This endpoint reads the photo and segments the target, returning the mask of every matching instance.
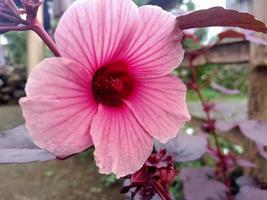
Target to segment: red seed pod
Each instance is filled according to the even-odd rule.
[[[151,199],[156,193],[160,196],[164,196],[166,199],[170,199],[168,190],[170,185],[173,183],[178,173],[174,166],[174,164],[171,156],[167,154],[166,150],[164,149],[157,152],[159,153],[154,153],[148,158],[146,162],[140,170],[129,176],[131,184],[122,188],[121,193],[126,193],[135,188],[134,192],[132,194],[133,196],[137,194],[141,196],[144,199]]]

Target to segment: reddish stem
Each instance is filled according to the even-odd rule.
[[[61,56],[57,48],[55,43],[49,35],[44,29],[42,25],[36,20],[32,23],[34,24],[27,25],[13,26],[12,25],[8,26],[0,26],[0,32],[11,31],[26,31],[31,30],[35,32],[43,41],[51,51],[56,57],[60,57]]]
[[[153,188],[160,197],[162,200],[171,200],[171,198],[168,192],[166,192],[162,186],[157,182],[153,182],[152,185]]]
[[[45,30],[42,25],[37,21],[39,20],[35,20],[33,24],[30,28],[30,30],[33,30],[43,41],[47,46],[53,53],[56,57],[60,57],[61,56],[57,48],[55,43],[49,35]]]
[[[192,73],[192,80],[195,87],[193,87],[199,98],[203,107],[203,109],[206,114],[207,122],[208,124],[212,124],[213,123],[213,119],[211,117],[210,109],[205,109],[206,105],[207,102],[205,101],[200,89],[200,87],[197,78],[197,74],[196,69],[193,65],[193,59],[191,59],[189,63]],[[229,188],[230,188],[230,182],[227,177],[227,167],[226,163],[225,158],[221,150],[218,137],[215,131],[216,130],[213,130],[209,132],[213,137],[214,138],[218,156],[219,158],[219,163],[224,180],[225,185]],[[233,198],[229,191],[228,194],[228,200],[232,200]]]

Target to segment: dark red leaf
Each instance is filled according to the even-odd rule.
[[[197,11],[190,13],[189,14],[177,17],[177,27],[182,30],[186,29],[195,28],[210,27],[214,26],[229,27],[238,27],[259,32],[267,33],[267,29],[264,23],[258,20],[256,20],[254,16],[248,13],[242,13],[235,10],[223,9],[225,8],[219,7],[213,7],[213,8],[202,10]]]
[[[251,31],[237,31],[232,29],[228,29],[230,30],[227,30],[218,34],[219,41],[230,38],[233,38],[246,40],[256,44],[263,45],[267,46],[267,42],[266,40],[259,37],[253,32]]]
[[[222,40],[230,38],[244,39],[245,41],[246,37],[245,34],[231,29],[230,29],[228,30],[227,30],[218,34],[219,39]]]

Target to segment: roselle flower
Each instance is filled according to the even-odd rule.
[[[155,6],[146,6],[139,8],[130,0],[81,0],[76,2],[66,11],[59,23],[55,35],[56,43],[62,58],[49,58],[40,63],[30,75],[26,88],[27,97],[20,100],[28,131],[36,144],[59,157],[65,157],[85,150],[92,146],[95,147],[95,159],[101,173],[114,173],[119,177],[134,173],[141,168],[144,163],[151,154],[153,146],[153,138],[166,142],[177,135],[179,129],[190,119],[185,102],[186,88],[182,81],[170,74],[182,61],[184,51],[181,44],[182,32],[175,29],[175,16]]]
[[[45,42],[56,56],[62,56],[62,58],[49,58],[40,63],[30,76],[26,88],[27,97],[20,100],[28,131],[36,145],[62,158],[82,151],[92,146],[95,147],[95,158],[101,173],[109,173],[113,172],[119,177],[134,173],[140,169],[151,153],[153,144],[153,137],[164,143],[175,137],[184,122],[190,119],[186,106],[185,99],[186,87],[180,80],[170,73],[182,62],[184,51],[181,44],[183,35],[181,30],[209,26],[235,26],[261,32],[267,32],[266,26],[247,13],[242,13],[217,7],[192,13],[177,17],[155,6],[144,6],[139,8],[130,0],[78,0],[68,9],[60,21],[55,36],[57,46],[43,34],[40,25],[32,28]],[[212,15],[214,20],[209,20]]]
[[[131,192],[132,199],[136,195],[140,196],[143,199],[152,199],[156,194],[162,198],[167,200],[171,198],[168,191],[169,187],[174,181],[178,173],[174,167],[172,157],[167,154],[165,150],[161,150],[157,153],[154,153],[150,156],[141,169],[132,175],[126,178],[130,178],[130,184],[124,187],[121,191],[121,193],[126,193]]]

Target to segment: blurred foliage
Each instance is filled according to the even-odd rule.
[[[26,65],[27,57],[26,43],[27,35],[25,32],[9,32],[4,34],[8,41],[8,43],[5,47],[7,54],[7,56],[10,62],[19,64]]]
[[[186,6],[188,11],[192,11],[196,9],[196,7],[193,1],[191,0],[187,0],[189,1],[185,2],[185,6]]]
[[[109,187],[117,184],[121,182],[117,179],[116,180],[116,176],[113,174],[110,175],[104,175],[101,177],[101,181],[104,186]]]
[[[249,75],[250,71],[248,66],[244,65],[227,65],[223,66],[217,65],[204,65],[206,66],[201,66],[197,68],[197,74],[198,78],[201,88],[202,93],[207,100],[212,100],[220,98],[224,95],[219,92],[215,90],[211,87],[211,83],[214,82],[229,89],[235,89],[240,90],[240,94],[234,95],[225,96],[226,98],[231,99],[235,99],[246,98],[248,90],[248,85]],[[191,75],[191,70],[186,68],[180,69],[178,68],[176,72],[179,77],[185,82],[189,82]],[[190,101],[194,101],[198,100],[198,98],[194,91],[190,90],[188,92],[187,99]]]
[[[103,174],[101,177],[101,182],[104,186],[109,187],[120,183],[120,180],[116,179],[116,176],[114,174],[106,175]],[[91,148],[79,154],[79,157],[82,159],[94,160],[94,154],[93,156],[94,150],[95,149]]]
[[[135,3],[139,6],[141,6],[145,4],[145,1],[143,0],[134,0]]]
[[[197,29],[194,34],[199,37],[200,41],[203,42],[207,40],[208,30],[207,28],[199,28],[201,29]]]
[[[250,70],[248,65],[235,65],[229,66],[231,65],[227,65],[219,69],[217,67],[216,72],[216,81],[218,84],[223,85],[227,88],[234,89],[238,89],[244,94],[246,94],[248,92],[249,76]]]
[[[226,65],[221,66],[221,65],[208,64],[206,65],[197,67],[197,77],[200,84],[202,93],[207,100],[210,100],[222,97],[222,94],[219,92],[214,90],[211,86],[212,83],[215,83],[228,89],[239,90],[241,94],[235,95],[229,95],[234,98],[239,97],[245,98],[247,94],[248,90],[248,84],[250,70],[249,69],[248,64],[244,64]],[[208,29],[198,29],[192,33],[188,33],[188,37],[184,38],[183,45],[187,52],[188,51],[196,50],[201,49],[206,45],[205,43],[207,39]],[[190,69],[182,68],[183,69],[178,68],[175,72],[183,81],[187,83],[192,77]],[[188,95],[188,100],[197,100],[198,98],[194,91],[189,90]],[[215,36],[212,40],[216,40]]]
[[[177,176],[175,181],[173,185],[170,187],[170,191],[173,195],[175,199],[183,199],[183,186],[182,182],[180,178],[180,176]]]

